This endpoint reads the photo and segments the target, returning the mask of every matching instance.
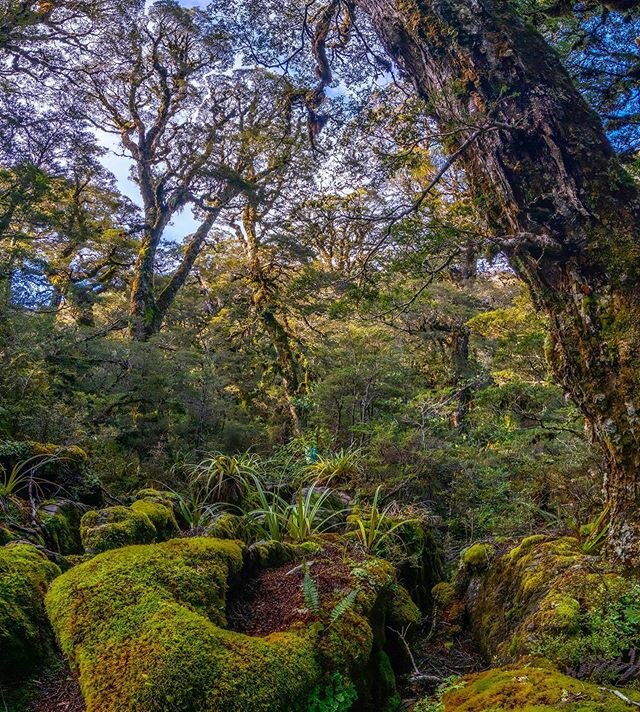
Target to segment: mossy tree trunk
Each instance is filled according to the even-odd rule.
[[[552,48],[516,14],[511,3],[495,0],[356,0],[356,5],[368,15],[388,53],[413,82],[426,108],[447,135],[446,148],[453,153],[469,140],[459,159],[480,210],[487,218],[491,236],[519,276],[528,284],[535,304],[549,315],[552,339],[551,360],[555,373],[587,418],[609,461],[605,489],[611,516],[609,551],[628,563],[640,563],[640,303],[639,206],[637,189],[617,162],[598,118],[582,99]]]
[[[302,421],[296,401],[299,396],[304,392],[306,381],[303,364],[292,343],[293,338],[287,323],[286,316],[278,313],[277,295],[278,291],[278,277],[271,273],[261,258],[261,247],[258,235],[258,213],[254,201],[248,200],[244,209],[242,219],[243,231],[241,235],[245,250],[247,261],[248,282],[252,292],[252,301],[256,316],[264,329],[275,352],[275,367],[280,378],[285,399],[289,413],[293,433],[298,437],[302,435]]]

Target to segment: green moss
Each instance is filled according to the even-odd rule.
[[[156,536],[158,541],[164,541],[173,537],[179,533],[179,529],[172,509],[161,503],[145,499],[132,502],[131,509],[135,512],[141,514],[146,515],[156,529]],[[143,542],[134,542],[138,544]]]
[[[239,711],[271,712],[316,709],[347,711],[355,698],[352,674],[367,667],[372,653],[374,634],[368,618],[394,580],[394,575],[384,579],[378,569],[378,597],[366,595],[331,626],[294,624],[287,630],[255,638],[226,629],[226,600],[229,581],[246,572],[244,550],[240,542],[203,537],[171,540],[160,544],[127,547],[105,552],[65,573],[56,581],[47,598],[47,610],[61,646],[78,673],[88,712],[110,709],[151,712],[163,710]]]
[[[55,500],[41,504],[38,510],[38,519],[46,547],[63,555],[80,554],[83,549],[80,533],[80,527],[81,519],[86,508],[79,504],[68,500]]]
[[[398,584],[393,589],[391,599],[388,606],[388,619],[390,624],[395,627],[401,628],[410,624],[417,625],[420,621],[422,616],[420,611],[405,588]]]
[[[462,557],[462,562],[466,565],[472,567],[480,567],[488,564],[494,553],[493,545],[478,543],[471,546],[464,551]]]
[[[46,620],[43,601],[49,583],[60,573],[60,569],[48,560],[31,544],[9,544],[0,548],[0,681],[26,677],[47,655],[51,649],[52,636]]]
[[[0,546],[7,544],[13,540],[14,536],[10,529],[7,527],[0,525]]]
[[[100,510],[87,512],[81,519],[81,534],[82,542],[87,552],[96,553],[132,544],[153,542],[156,536],[156,529],[146,514],[131,509],[123,506],[116,506]]]
[[[451,604],[456,597],[456,590],[454,584],[447,582],[441,582],[432,587],[432,596],[435,603],[439,608],[445,608]]]
[[[522,712],[550,712],[557,709],[566,712],[628,712],[629,706],[610,692],[562,674],[550,667],[536,666],[516,666],[494,669],[465,678],[443,697],[444,712],[504,712],[515,710]]]
[[[230,539],[244,539],[246,534],[243,520],[240,516],[227,512],[222,512],[212,524],[207,527],[206,534],[211,537]]]
[[[567,666],[597,660],[603,681],[607,679],[606,661],[613,661],[627,651],[640,645],[640,594],[640,584],[630,575],[624,576],[611,568],[611,563],[584,554],[577,539],[570,537],[557,538],[537,536],[527,538],[509,552],[498,558],[484,574],[481,586],[468,600],[472,623],[487,654],[498,664],[513,662],[524,655],[536,654]]]
[[[252,544],[249,548],[249,557],[251,562],[252,568],[257,569],[273,568],[288,563],[316,555],[321,552],[321,545],[316,542],[310,541],[299,544],[293,544],[285,542],[272,541],[259,542]]]

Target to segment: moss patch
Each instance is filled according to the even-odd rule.
[[[485,543],[476,543],[465,550],[462,555],[462,563],[471,567],[479,567],[487,565],[494,553],[494,549],[492,545]]]
[[[256,636],[228,629],[226,618],[227,589],[230,583],[246,572],[246,552],[240,542],[203,537],[176,539],[160,544],[126,547],[103,553],[61,575],[47,597],[47,610],[62,648],[77,670],[88,712],[108,709],[153,711],[210,710],[272,712],[330,708],[345,712],[361,689],[358,676],[372,665],[378,670],[380,659],[371,622],[381,608],[381,627],[395,579],[394,569],[384,562],[367,565],[367,578],[353,606],[329,626],[320,615],[305,623],[292,620],[287,628]],[[331,609],[336,601],[332,594],[320,597]],[[343,567],[350,576],[350,565]]]
[[[51,651],[52,636],[47,622],[43,604],[44,596],[50,582],[60,574],[60,569],[44,557],[34,546],[27,544],[10,544],[0,548],[0,681],[25,678]]]
[[[522,712],[545,712],[555,710],[566,712],[628,712],[630,706],[609,692],[595,686],[564,675],[550,667],[524,666],[515,666],[494,669],[465,678],[450,692],[444,695],[443,702],[444,712],[503,712],[515,710]],[[631,692],[631,699],[636,699]]]
[[[147,515],[123,506],[117,506],[88,512],[81,519],[81,534],[82,542],[87,552],[96,553],[132,544],[140,544],[153,542],[156,537],[156,529]]]
[[[606,661],[612,661],[640,643],[640,584],[633,578],[616,571],[609,562],[583,553],[577,540],[571,537],[557,538],[535,536],[527,538],[495,561],[483,575],[479,585],[470,588],[467,594],[467,605],[473,625],[486,653],[498,664],[511,663],[526,655],[533,654],[545,657],[568,669],[583,663],[598,663],[603,681],[607,679]]]
[[[156,536],[158,541],[164,541],[177,535],[179,532],[177,521],[171,508],[159,502],[143,499],[132,502],[131,509],[137,513],[146,515],[156,529]]]

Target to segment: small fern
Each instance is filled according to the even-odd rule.
[[[357,590],[353,590],[340,601],[336,605],[330,613],[330,625],[332,625],[354,605],[357,595]]]
[[[303,583],[303,594],[306,606],[309,610],[315,614],[319,613],[320,609],[319,592],[316,584],[310,574],[308,565],[305,565]]]

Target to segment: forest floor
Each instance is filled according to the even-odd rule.
[[[10,699],[4,709],[15,710],[20,710],[24,712],[85,712],[86,708],[78,683],[64,658],[60,654],[56,662],[31,681],[28,686],[28,694],[29,702],[24,705],[17,703],[12,704]]]
[[[304,564],[289,563],[281,566],[264,570],[254,579],[240,587],[241,594],[229,602],[228,613],[228,628],[250,635],[260,636],[285,630],[295,623],[307,623],[313,620],[315,616],[308,608],[304,599],[302,586],[304,575]],[[344,560],[344,547],[336,543],[325,548],[320,557],[314,555],[309,563],[309,571],[319,593],[320,603],[325,598],[339,591],[345,595],[349,593],[354,584],[351,565]]]

